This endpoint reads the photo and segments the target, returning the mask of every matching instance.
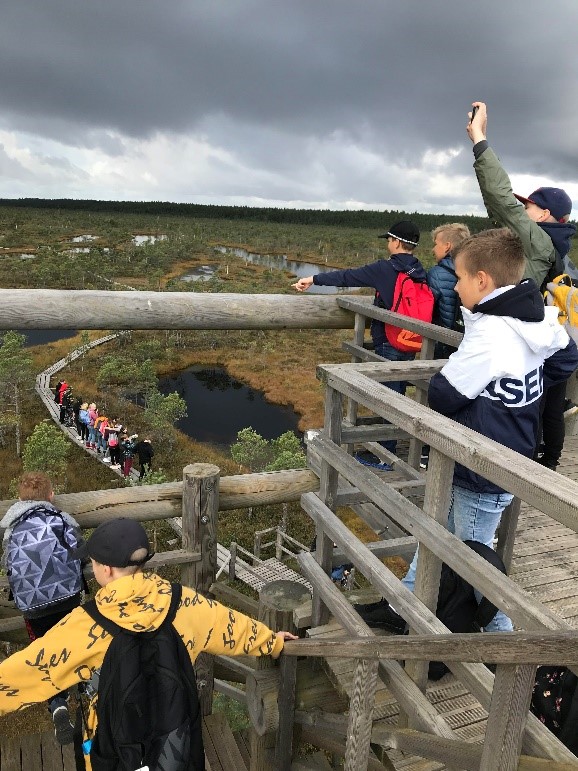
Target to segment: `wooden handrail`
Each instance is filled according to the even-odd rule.
[[[382,636],[375,638],[342,637],[334,639],[305,639],[286,643],[283,652],[285,656],[313,656],[386,660],[437,660],[461,662],[504,664],[533,664],[538,665],[553,664],[578,665],[578,633],[574,632],[545,632],[518,632],[483,634],[449,634],[409,636]]]

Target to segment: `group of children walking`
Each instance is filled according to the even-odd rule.
[[[139,459],[139,479],[142,480],[151,469],[154,450],[151,440],[147,438],[140,440],[138,434],[129,435],[125,426],[116,418],[109,418],[99,412],[95,403],[82,402],[79,398],[73,400],[71,396],[72,390],[65,381],[60,381],[55,388],[55,399],[61,406],[61,423],[66,422],[66,410],[71,409],[74,418],[68,423],[76,428],[80,441],[84,442],[85,448],[94,452],[105,463],[110,463],[110,469],[121,470],[122,476],[126,478],[130,476],[135,456]]]

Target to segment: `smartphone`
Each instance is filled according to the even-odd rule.
[[[470,123],[472,122],[479,108],[477,107],[479,106],[474,106],[472,109]]]

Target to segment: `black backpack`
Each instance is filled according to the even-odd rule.
[[[494,617],[498,609],[483,596],[478,605],[473,586],[444,563],[442,568],[436,615],[453,633],[461,633],[480,632]],[[502,560],[494,550],[484,544],[466,539],[465,544],[506,575],[506,570]],[[428,677],[433,680],[439,680],[449,669],[441,662],[430,662]]]
[[[100,671],[96,709],[98,724],[90,749],[90,759],[93,771],[132,771],[145,767],[153,771],[204,771],[205,765],[202,738],[202,720],[193,665],[184,643],[172,624],[181,598],[181,584],[172,584],[171,602],[168,614],[159,628],[153,632],[130,632],[102,615],[93,600],[82,606],[94,621],[113,636]]]
[[[564,666],[542,666],[537,669],[536,678],[531,701],[530,709],[561,742],[576,755],[578,755],[578,677]]]

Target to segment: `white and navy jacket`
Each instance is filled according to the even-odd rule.
[[[532,457],[535,449],[539,420],[540,401],[544,388],[567,379],[578,366],[578,350],[558,321],[556,308],[545,308],[541,295],[533,279],[526,279],[516,286],[503,287],[494,291],[470,311],[462,307],[465,329],[464,337],[457,351],[451,355],[446,365],[431,379],[428,397],[431,408],[478,432],[528,457]],[[454,484],[472,491],[495,493],[504,492],[501,488],[461,465],[455,464]]]

